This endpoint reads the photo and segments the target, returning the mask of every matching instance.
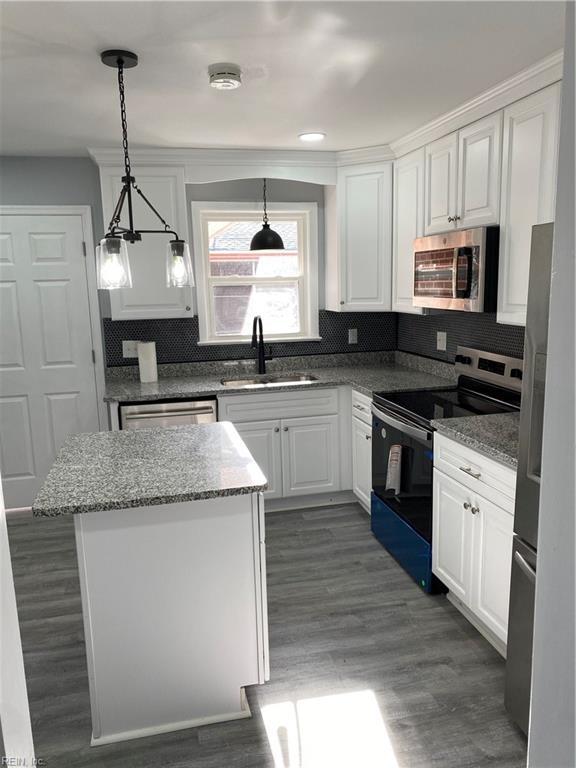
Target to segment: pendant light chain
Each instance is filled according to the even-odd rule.
[[[267,181],[265,177],[263,180],[263,213],[264,211],[263,222],[264,224],[268,224],[267,205],[266,195],[267,185]]]
[[[118,82],[120,102],[121,125],[122,131],[122,143],[124,155],[124,159],[125,173],[127,177],[131,177],[131,167],[128,146],[127,120],[126,111],[125,98],[124,75],[123,77],[124,70],[123,61],[119,58],[118,65]]]

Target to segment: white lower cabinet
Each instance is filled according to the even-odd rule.
[[[341,451],[341,441],[350,431],[344,426],[339,405],[340,394],[337,389],[303,390],[297,393],[273,392],[219,396],[219,419],[232,421],[254,458],[268,479],[268,489],[263,495],[268,499],[329,493],[341,491],[343,482],[350,487],[346,477],[350,472],[343,457],[350,454]],[[252,420],[257,413],[261,418],[257,421]]]
[[[473,521],[471,512],[465,509],[465,505],[471,505],[471,495],[467,488],[435,469],[433,482],[434,490],[433,513],[433,573],[465,604],[470,602],[472,532]]]
[[[433,572],[465,607],[481,626],[505,645],[507,638],[507,630],[513,534],[513,515],[510,509],[504,509],[482,495],[473,487],[474,479],[465,486],[435,467],[434,474],[433,537],[432,560]]]
[[[352,454],[353,491],[363,506],[369,511],[370,509],[370,497],[372,485],[371,469],[372,457],[371,453],[372,447],[372,431],[371,426],[357,418],[352,418],[352,437],[353,441]]]
[[[280,420],[242,423],[235,424],[236,428],[249,450],[256,463],[260,466],[268,481],[268,488],[264,493],[265,498],[277,498],[282,496],[282,456],[281,451]]]
[[[338,416],[321,416],[316,418],[308,417],[282,420],[283,496],[291,496],[335,491],[340,489],[339,444]]]

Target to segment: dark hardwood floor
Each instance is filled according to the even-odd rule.
[[[91,730],[88,688],[74,532],[72,518],[10,520],[9,531],[36,749],[46,768],[158,768],[258,768],[275,766],[261,711],[275,711],[273,704],[327,697],[325,701],[358,702],[351,694],[372,690],[395,755],[377,761],[366,752],[366,732],[361,738],[354,729],[359,711],[351,711],[350,727],[309,730],[343,755],[353,750],[354,762],[345,768],[459,768],[491,766],[517,768],[525,765],[525,739],[507,718],[503,705],[504,662],[497,653],[442,596],[429,597],[421,591],[370,534],[368,516],[358,505],[267,515],[268,590],[271,658],[271,682],[247,690],[253,718],[96,748],[89,748]],[[322,760],[322,742],[311,759],[304,745],[302,757],[285,764],[287,768],[334,768],[334,758]],[[279,737],[278,753],[288,755],[290,741],[298,740],[299,722],[295,732],[277,726],[271,738]]]

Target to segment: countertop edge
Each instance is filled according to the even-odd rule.
[[[481,452],[489,458],[496,460],[512,469],[517,470],[518,463],[518,459],[483,442],[469,436],[461,433],[456,428],[446,424],[440,419],[431,421],[431,425],[435,428],[436,431],[474,450]]]
[[[55,517],[72,514],[80,514],[147,507],[211,499],[262,492],[267,489],[268,483],[258,485],[242,486],[225,489],[211,489],[169,496],[142,498],[122,501],[84,505],[76,505],[52,507],[32,506],[32,513],[34,517]]]

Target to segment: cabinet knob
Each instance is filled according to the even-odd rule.
[[[462,218],[458,215],[456,215],[453,220],[455,221],[455,222],[460,220]]]
[[[345,301],[341,300],[340,303],[340,305],[344,305],[345,303]]]
[[[455,218],[451,216],[448,216],[448,222],[450,223],[456,220],[455,219]]]
[[[479,507],[476,507],[472,506],[470,512],[474,515],[478,514],[480,511]]]
[[[464,502],[463,505],[464,509],[467,510],[471,509],[472,505],[468,502]]]
[[[367,440],[371,440],[371,435],[365,435],[365,439]]]
[[[286,425],[283,429],[284,432],[288,432],[288,428],[289,429]]]
[[[187,306],[185,307],[186,311],[190,311],[191,309],[191,307],[189,306]]]
[[[278,433],[280,430],[279,426],[278,428],[277,426],[275,429],[274,427],[274,432]]]

